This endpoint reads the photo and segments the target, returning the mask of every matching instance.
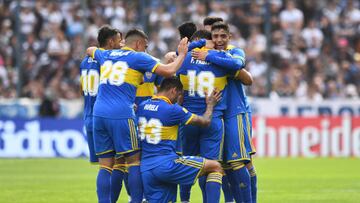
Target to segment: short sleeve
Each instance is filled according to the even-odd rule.
[[[231,50],[230,53],[233,58],[238,59],[240,59],[245,65],[246,60],[245,59],[245,53],[242,49],[238,48],[235,48]]]
[[[194,116],[193,114],[186,109],[182,107],[177,104],[174,104],[173,107],[172,116],[171,114],[172,121],[170,122],[177,124],[183,124],[187,125],[192,119]]]
[[[148,54],[144,53],[139,53],[138,51],[137,55],[137,59],[136,64],[134,68],[137,70],[144,72],[154,72],[160,63],[153,57]]]

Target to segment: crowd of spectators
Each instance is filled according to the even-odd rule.
[[[311,0],[291,1],[274,0],[240,1],[230,0],[216,1],[194,0],[153,0],[113,1],[109,0],[49,1],[44,0],[30,1],[20,1],[19,13],[17,13],[17,1],[0,0],[0,98],[12,98],[17,97],[16,87],[20,79],[22,85],[20,97],[43,98],[46,91],[51,92],[58,98],[73,99],[82,97],[79,88],[79,65],[86,46],[96,44],[97,30],[104,24],[109,24],[124,32],[133,27],[143,28],[150,38],[147,52],[161,59],[167,51],[175,50],[179,39],[176,28],[184,21],[193,21],[201,28],[202,20],[208,15],[221,17],[231,25],[232,38],[231,44],[244,49],[247,56],[247,68],[253,75],[254,83],[248,90],[249,95],[256,97],[293,97],[318,101],[323,99],[358,98],[360,87],[360,0]],[[22,71],[20,76],[16,68],[17,60],[16,46],[19,42],[21,46]],[[265,23],[270,21],[270,35],[266,36]],[[18,18],[21,23],[18,34],[16,23]],[[265,12],[269,7],[269,13]]]

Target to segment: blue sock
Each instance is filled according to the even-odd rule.
[[[222,181],[222,188],[224,195],[225,202],[234,202],[233,194],[232,193],[230,188],[230,184],[228,180],[228,176],[224,175],[226,176],[223,176]]]
[[[128,179],[128,183],[131,196],[131,203],[141,203],[143,198],[143,188],[140,170],[140,166],[136,165],[138,166],[130,166],[128,170],[129,172]]]
[[[239,162],[237,163],[232,163],[233,171],[231,172],[232,174],[233,181],[232,185],[234,193],[233,192],[236,202],[252,203],[251,192],[251,187],[250,176],[248,171],[244,164]]]
[[[180,199],[181,201],[185,201],[189,202],[190,200],[190,196],[192,185],[180,185]]]
[[[206,187],[206,182],[207,176],[201,176],[199,179],[199,185],[202,192],[203,199],[203,203],[206,203],[207,202]]]
[[[251,184],[251,192],[252,202],[255,203],[256,203],[257,199],[257,179],[256,172],[254,167],[253,167],[249,169],[248,170],[250,174]]]
[[[206,198],[208,203],[219,203],[220,201],[220,197],[222,181],[222,174],[217,172],[212,172],[214,173],[209,173],[206,180]]]
[[[124,166],[116,165],[113,167],[113,171],[111,177],[111,201],[112,203],[116,203],[120,194],[121,191],[123,178],[124,178],[125,168]]]
[[[110,199],[111,183],[110,178],[111,180],[112,169],[105,166],[100,166],[100,170],[99,170],[96,183],[97,189],[98,202],[101,203],[110,203]]]
[[[124,174],[124,178],[123,178],[125,186],[128,196],[130,196],[130,190],[128,184],[128,172],[126,169],[126,172]]]

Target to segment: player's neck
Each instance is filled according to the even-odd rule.
[[[165,101],[170,104],[174,104],[173,103],[170,99],[169,95],[165,93],[160,92],[152,97],[154,98],[152,99],[161,99]]]

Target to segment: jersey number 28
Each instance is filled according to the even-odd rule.
[[[110,60],[108,60],[101,66],[100,83],[101,84],[107,84],[109,81],[109,84],[117,86],[119,86],[124,83],[125,79],[125,75],[127,71],[128,67],[128,65],[126,62],[122,61],[118,61],[114,63]]]

